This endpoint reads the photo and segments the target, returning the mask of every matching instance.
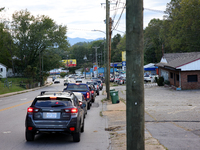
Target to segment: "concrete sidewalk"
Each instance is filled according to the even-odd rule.
[[[109,132],[110,135],[111,147],[112,150],[126,150],[126,105],[124,100],[124,102],[120,101],[120,103],[116,104],[112,104],[112,102],[110,101],[105,101],[103,102],[107,103],[107,110],[105,111],[103,111],[103,115],[107,116],[108,122],[108,128],[104,129]],[[145,150],[166,150],[159,142],[157,139],[153,138],[149,131],[145,129]],[[126,94],[125,89],[123,92],[123,88],[118,89],[114,88],[118,91],[119,97],[120,98],[124,97],[123,98],[125,101],[124,96]],[[104,95],[106,95],[106,93],[104,90]]]

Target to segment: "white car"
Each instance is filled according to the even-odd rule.
[[[54,85],[56,83],[60,83],[60,79],[58,78],[57,77],[54,81]]]
[[[75,80],[76,83],[82,83],[82,78],[81,77],[77,77]]]
[[[153,75],[149,74],[151,75],[146,74],[144,77],[144,81],[147,82],[155,82],[155,77],[157,77],[157,75]]]

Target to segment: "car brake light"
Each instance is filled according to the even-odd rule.
[[[82,102],[79,102],[80,105],[82,105]]]
[[[92,95],[94,92],[95,91],[91,91]]]
[[[72,108],[71,111],[71,113],[77,113],[78,111],[78,109],[76,108]]]
[[[50,100],[56,100],[58,98],[56,97],[50,97]]]
[[[78,111],[78,109],[76,108],[72,108],[68,109],[65,109],[65,112],[68,113],[77,113]]]
[[[27,112],[38,112],[40,110],[38,108],[30,107],[27,109]]]
[[[90,94],[91,93],[87,92],[87,99],[90,98]]]
[[[75,127],[70,127],[70,131],[75,131]]]
[[[99,88],[98,84],[97,86],[97,90]]]
[[[28,127],[28,131],[29,129],[30,131],[34,128],[32,127]]]

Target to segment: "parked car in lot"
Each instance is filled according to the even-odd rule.
[[[110,78],[110,82],[114,82],[114,77],[112,75]]]
[[[92,102],[91,101],[92,97],[91,99],[91,95],[90,90],[87,84],[83,83],[69,83],[66,88],[65,87],[63,91],[66,91],[79,92],[83,94],[87,102],[87,108],[89,111]]]
[[[87,113],[87,101],[85,99],[84,95],[82,93],[78,92],[73,92],[78,99],[79,101],[79,103],[81,107],[84,111],[84,119]]]
[[[144,82],[155,82],[155,77],[158,77],[158,75],[153,75],[149,74],[151,75],[147,74],[145,75],[144,76]]]
[[[67,92],[42,91],[41,94],[36,97],[32,103],[30,107],[28,107],[27,112],[25,123],[25,136],[27,141],[33,141],[36,134],[48,132],[49,133],[53,133],[57,132],[62,133],[67,133],[72,135],[73,137],[73,141],[75,142],[79,142],[80,140],[80,132],[84,132],[84,111],[80,106],[78,98],[71,92],[65,91]]]
[[[126,78],[124,77],[120,77],[117,83],[121,85],[124,84],[126,84]]]
[[[98,82],[93,81],[89,81],[85,83],[89,85],[92,84],[95,86],[95,90],[97,94],[98,95],[99,95],[99,91],[100,91]]]
[[[93,77],[92,76],[91,81],[95,81],[99,79],[97,77]]]

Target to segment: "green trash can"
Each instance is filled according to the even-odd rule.
[[[120,103],[119,102],[118,91],[111,91],[110,94],[112,102],[112,104]]]
[[[115,89],[110,89],[110,91],[115,91]]]

